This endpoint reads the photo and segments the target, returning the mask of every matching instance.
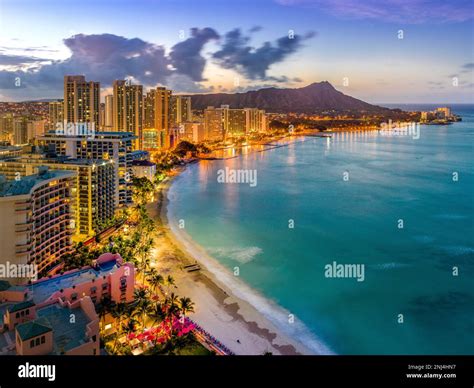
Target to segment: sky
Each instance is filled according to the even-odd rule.
[[[301,87],[315,82],[328,81],[344,93],[372,103],[474,103],[474,0],[233,0],[75,0],[0,0],[0,101],[16,101],[62,97],[63,77],[67,74],[84,74],[88,80],[100,81],[103,95],[110,93],[113,79],[128,79],[149,88],[159,85],[166,86],[179,93],[241,92],[267,87]]]

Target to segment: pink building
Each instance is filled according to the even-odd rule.
[[[123,263],[123,260],[119,254],[105,253],[95,260],[94,265],[56,275],[50,278],[42,279],[32,284],[28,287],[34,301],[39,305],[44,305],[59,298],[63,300],[73,302],[88,295],[94,303],[100,302],[101,298],[108,297],[116,303],[123,302],[128,303],[133,301],[134,286],[135,280],[135,270],[133,264],[129,263]]]
[[[123,302],[128,303],[133,301],[135,270],[132,264],[124,263],[120,255],[107,253],[102,255],[90,266],[46,278],[25,286],[11,286],[6,282],[0,282],[0,354],[40,355],[44,354],[99,355],[99,319],[93,306],[107,296],[115,303]]]

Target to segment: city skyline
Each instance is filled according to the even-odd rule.
[[[292,0],[241,2],[232,5],[232,12],[224,2],[208,1],[197,4],[187,1],[141,1],[132,4],[103,1],[98,4],[87,1],[76,4],[66,4],[56,1],[44,2],[41,8],[29,7],[30,1],[4,1],[0,2],[0,101],[17,101],[47,98],[61,98],[63,75],[85,74],[86,78],[101,83],[101,96],[112,94],[112,81],[129,77],[135,83],[151,88],[161,85],[182,93],[239,92],[267,87],[299,87],[315,82],[327,80],[344,93],[372,103],[420,102],[431,103],[465,103],[472,102],[474,62],[472,58],[472,4],[467,0],[446,5],[438,1],[390,1],[383,9],[375,2]],[[48,28],[35,29],[35,21],[41,19]],[[87,14],[88,18],[76,18],[79,11]],[[128,16],[132,23],[123,22]]]

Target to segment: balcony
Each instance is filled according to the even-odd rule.
[[[24,243],[17,243],[15,246],[18,248],[25,248],[30,249],[32,245],[33,241],[30,240]]]

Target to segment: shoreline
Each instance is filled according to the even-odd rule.
[[[262,355],[268,352],[279,355],[332,354],[326,347],[315,340],[312,348],[301,342],[293,338],[264,315],[278,315],[278,322],[289,325],[288,312],[254,291],[240,279],[230,279],[229,271],[223,267],[218,269],[219,263],[182,231],[177,231],[168,221],[169,202],[168,193],[174,178],[187,168],[183,167],[173,176],[168,178],[160,184],[155,197],[157,200],[148,205],[151,216],[157,224],[158,233],[154,245],[157,252],[152,259],[153,265],[163,276],[171,275],[175,278],[177,293],[181,296],[190,297],[195,304],[195,312],[189,317],[217,338],[236,355]],[[291,324],[291,329],[305,334],[311,335],[309,331],[295,318],[295,323]],[[244,298],[244,294],[252,296],[252,301],[265,309],[267,314],[261,312]],[[187,273],[184,266],[199,263],[201,270]],[[217,276],[216,272],[222,273],[227,271],[228,282]]]

